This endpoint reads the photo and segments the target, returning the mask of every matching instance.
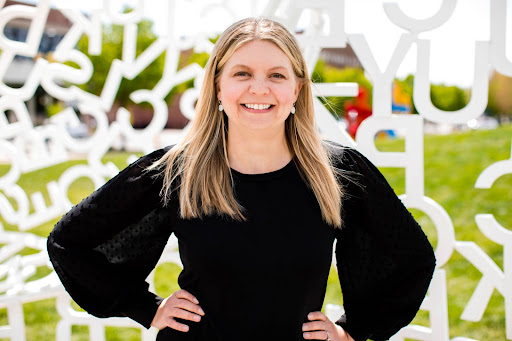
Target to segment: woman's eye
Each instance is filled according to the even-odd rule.
[[[276,78],[284,78],[282,79],[286,78],[283,76],[285,75],[279,74],[275,73],[277,74],[272,74],[271,77]]]
[[[235,76],[248,76],[248,73],[246,72],[239,72],[235,73]]]

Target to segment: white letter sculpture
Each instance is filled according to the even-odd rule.
[[[105,326],[140,328],[143,341],[154,340],[155,334],[127,318],[98,319],[71,308],[71,301],[54,272],[37,280],[29,280],[39,266],[52,269],[45,248],[45,239],[28,231],[62,216],[71,207],[70,188],[79,178],[87,178],[97,188],[120,171],[113,163],[103,163],[101,159],[112,146],[121,146],[129,150],[146,153],[178,140],[180,135],[173,136],[172,141],[159,138],[167,122],[168,109],[165,98],[175,86],[193,79],[194,86],[183,93],[179,108],[188,119],[194,119],[194,107],[204,75],[203,69],[196,63],[178,69],[180,52],[193,47],[196,52],[211,52],[213,45],[206,31],[180,39],[174,29],[176,16],[206,15],[209,10],[222,8],[235,19],[237,11],[228,1],[212,3],[199,0],[189,0],[196,13],[175,13],[180,0],[168,0],[167,30],[140,54],[136,55],[138,24],[142,19],[145,7],[154,6],[153,0],[138,0],[130,13],[117,13],[114,0],[103,0],[103,9],[84,14],[79,9],[66,7],[61,0],[51,9],[50,0],[41,0],[35,5],[15,5],[4,7],[5,1],[0,2],[0,78],[4,79],[16,56],[36,57],[50,11],[58,11],[70,21],[71,27],[54,51],[52,62],[37,57],[23,85],[16,89],[0,81],[0,157],[7,165],[7,170],[0,174],[0,251],[0,289],[0,307],[7,309],[9,324],[0,328],[0,337],[18,341],[26,341],[23,303],[55,298],[60,319],[56,332],[57,341],[71,340],[71,326],[88,325],[90,340],[105,341]],[[361,123],[355,141],[343,130],[317,97],[322,96],[357,96],[359,85],[352,83],[317,83],[313,88],[318,126],[322,134],[331,140],[359,149],[379,167],[399,167],[405,170],[405,193],[400,196],[406,207],[420,210],[432,220],[437,232],[436,254],[438,267],[422,309],[429,312],[430,326],[409,325],[393,337],[392,341],[415,340],[449,341],[446,274],[443,268],[456,249],[483,274],[461,317],[472,322],[481,320],[494,288],[504,297],[506,316],[506,337],[512,341],[512,232],[498,223],[493,215],[481,213],[474,216],[478,226],[486,237],[503,246],[503,270],[472,241],[456,241],[452,219],[443,207],[424,193],[423,119],[435,122],[464,123],[481,115],[487,104],[489,67],[512,77],[512,62],[508,60],[505,51],[507,41],[505,32],[507,5],[505,0],[490,0],[491,40],[475,42],[474,82],[469,104],[459,111],[447,113],[435,108],[430,99],[430,40],[420,39],[419,34],[440,27],[450,20],[459,3],[455,0],[444,0],[436,13],[428,19],[414,19],[405,14],[396,3],[386,2],[380,8],[392,23],[404,30],[385,69],[378,68],[379,56],[371,52],[371,47],[363,34],[345,32],[345,17],[350,15],[343,0],[269,0],[263,11],[252,15],[263,15],[279,21],[294,32],[302,15],[308,11],[310,20],[298,37],[311,73],[323,48],[351,45],[373,84],[373,115]],[[164,73],[154,88],[137,90],[129,96],[134,103],[150,103],[154,112],[152,120],[146,128],[139,130],[132,126],[128,109],[119,107],[115,121],[109,124],[106,113],[111,110],[122,80],[134,78],[165,52]],[[89,55],[102,54],[102,23],[104,19],[123,28],[122,59],[112,61],[101,95],[97,96],[77,87],[91,80],[95,65],[75,47],[82,36],[87,36]],[[392,84],[401,63],[413,46],[417,49],[417,70],[413,97],[419,116],[392,114]],[[44,169],[70,160],[72,154],[79,154],[88,162],[67,168],[57,180],[44,183],[44,190],[29,194],[18,183],[23,174]],[[76,104],[57,113],[44,126],[34,126],[27,103],[39,87],[58,100]],[[374,137],[380,130],[399,129],[405,135],[405,150],[401,152],[383,152],[376,149]],[[512,172],[512,158],[491,165],[478,176],[475,188],[490,188],[496,179]],[[93,117],[97,123],[93,134],[85,139],[74,138],[67,130],[80,123],[75,108]],[[3,32],[13,19],[24,19],[30,22],[26,40],[21,42],[8,39]],[[168,262],[180,265],[176,237],[171,237],[159,264]],[[329,304],[326,311],[334,317],[342,312],[342,307]],[[37,250],[35,254],[21,256],[18,252],[28,247]],[[2,222],[16,227],[17,231],[5,231]],[[154,270],[148,279],[154,291]],[[451,340],[472,340],[461,336]],[[257,2],[253,0],[252,9],[256,12]],[[68,66],[65,62],[73,62],[77,67]],[[136,159],[132,154],[126,163]]]

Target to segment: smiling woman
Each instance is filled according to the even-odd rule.
[[[312,95],[305,61],[293,36],[280,23],[260,18],[248,18],[233,24],[219,38],[207,64],[195,119],[185,138],[179,143],[142,157],[75,207],[58,222],[48,239],[48,251],[55,269],[69,293],[79,305],[96,317],[127,316],[147,327],[158,328],[158,341],[305,340],[359,341],[387,339],[413,319],[427,291],[435,265],[433,250],[423,232],[376,167],[357,151],[321,139],[316,128]],[[164,299],[149,291],[145,279],[155,266],[172,232],[177,236],[183,268],[178,280],[181,289]],[[333,322],[321,311],[335,243],[337,267],[344,298],[345,315]]]
[[[224,66],[217,84],[217,95],[228,118],[228,157],[232,156],[230,162],[231,168],[248,173],[263,173],[280,168],[288,163],[293,158],[287,146],[285,134],[285,122],[293,109],[302,84],[294,74],[290,60],[274,43],[264,40],[256,40],[246,44],[235,51]],[[272,158],[268,157],[270,153],[276,153],[279,164],[274,164]],[[247,154],[247,147],[251,147],[254,153]]]

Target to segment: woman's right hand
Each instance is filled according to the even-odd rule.
[[[175,292],[161,302],[158,308],[154,318],[151,324],[151,326],[161,330],[166,327],[169,327],[176,330],[186,332],[189,330],[189,326],[178,322],[174,318],[176,317],[182,319],[198,322],[201,320],[201,316],[204,316],[204,312],[199,305],[199,301],[192,294],[185,290],[182,289]]]

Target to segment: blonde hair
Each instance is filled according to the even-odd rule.
[[[227,117],[219,111],[216,87],[224,65],[237,49],[251,41],[260,40],[270,41],[280,48],[289,58],[297,80],[302,84],[295,106],[297,111],[285,120],[285,132],[287,143],[302,178],[314,193],[321,209],[323,220],[332,226],[342,227],[341,215],[343,190],[334,173],[341,174],[331,163],[334,154],[330,153],[322,141],[316,128],[312,94],[306,64],[297,42],[284,26],[271,20],[263,18],[247,18],[233,24],[223,32],[216,43],[205,69],[205,75],[196,108],[196,115],[184,139],[168,151],[164,156],[148,168],[159,169],[164,174],[163,187],[161,193],[164,204],[168,204],[173,191],[179,189],[179,205],[181,217],[187,219],[200,217],[214,213],[226,215],[238,221],[245,221],[244,209],[236,200],[233,193],[233,181],[227,153]],[[179,184],[173,189],[172,183]]]

